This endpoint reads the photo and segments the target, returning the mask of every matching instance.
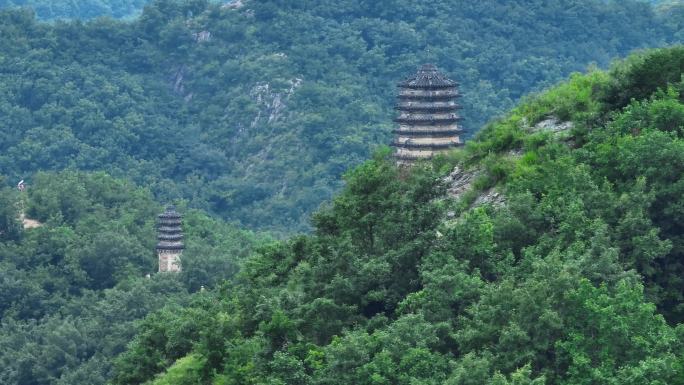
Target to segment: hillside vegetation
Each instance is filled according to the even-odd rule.
[[[112,358],[123,351],[138,329],[138,321],[151,311],[191,303],[200,304],[189,295],[204,286],[210,288],[235,274],[240,260],[250,253],[254,244],[263,242],[263,238],[213,219],[198,211],[187,211],[184,220],[186,247],[182,262],[184,270],[179,276],[156,274],[157,260],[154,251],[156,234],[153,223],[162,209],[154,200],[149,191],[101,173],[62,172],[37,174],[25,194],[5,188],[0,190],[0,383],[4,385],[93,385],[104,384],[112,375]],[[19,218],[22,209],[39,227],[24,230]]]
[[[191,206],[253,228],[289,233],[309,229],[308,215],[342,186],[340,175],[369,157],[374,148],[390,140],[394,84],[428,60],[462,83],[464,125],[471,133],[512,106],[522,95],[548,86],[594,62],[600,66],[637,48],[665,45],[682,40],[682,6],[673,6],[666,14],[656,13],[651,4],[640,1],[577,0],[560,2],[517,0],[359,1],[319,0],[311,1],[247,0],[221,5],[205,0],[154,0],[138,18],[129,22],[105,20],[40,23],[30,11],[0,11],[0,173],[7,176],[7,185],[24,179],[33,184],[36,172],[65,170],[102,171],[150,188],[158,202],[186,198]],[[84,2],[49,2],[75,6]]]
[[[0,0],[0,8],[4,9],[9,8],[29,8],[33,10],[38,18],[42,20],[69,19],[91,19],[97,17],[108,16],[116,18],[124,18],[133,16],[139,13],[148,0],[80,0],[76,1],[70,0]]]
[[[605,71],[574,75],[566,82],[526,101],[479,133],[464,149],[407,171],[398,169],[385,151],[345,174],[346,188],[314,216],[315,233],[264,246],[244,263],[238,278],[208,296],[212,304],[186,307],[181,314],[167,308],[145,319],[141,331],[117,361],[113,384],[394,384],[569,384],[683,384],[684,374],[684,264],[684,82],[684,46],[634,55]],[[469,190],[452,197],[447,176],[456,166],[460,172],[477,172]],[[503,201],[475,205],[479,197],[495,190]]]

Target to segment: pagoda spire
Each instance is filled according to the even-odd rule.
[[[159,260],[159,272],[178,272],[181,270],[180,257],[184,248],[182,229],[182,216],[178,213],[173,205],[168,205],[164,213],[158,215],[158,242],[156,248]]]
[[[396,149],[395,156],[400,164],[411,163],[416,160],[433,158],[433,156],[463,144],[459,135],[463,132],[457,124],[461,119],[457,112],[460,107],[455,101],[460,95],[457,89],[458,83],[448,78],[432,64],[425,64],[416,73],[397,85],[399,89],[395,109],[399,111],[399,115],[394,121],[400,126],[393,131],[397,136],[392,144]]]

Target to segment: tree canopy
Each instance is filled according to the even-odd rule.
[[[344,384],[557,385],[594,384],[681,384],[684,377],[684,82],[683,46],[641,51],[607,67],[611,59],[636,49],[682,42],[684,7],[675,2],[581,0],[565,1],[329,1],[246,0],[224,3],[201,0],[155,0],[136,19],[90,18],[95,3],[110,7],[104,14],[115,16],[133,2],[51,2],[53,14],[40,14],[40,0],[32,0],[35,9],[0,10],[0,262],[0,383],[10,385]],[[407,169],[397,167],[389,150],[394,84],[428,60],[460,82],[469,141],[465,147]],[[186,247],[180,274],[156,274],[155,219],[164,202],[176,202],[182,215]],[[246,229],[271,229],[278,239]],[[25,192],[14,188],[21,178],[27,182]]]
[[[684,46],[634,55],[608,70],[573,75],[569,81],[529,99],[484,129],[465,148],[407,170],[396,167],[387,150],[345,174],[346,188],[314,216],[315,232],[263,247],[245,261],[235,280],[225,283],[211,309],[190,315],[191,305],[172,322],[161,322],[164,312],[148,317],[142,332],[117,360],[113,384],[463,384],[681,384],[684,377],[684,299],[681,226],[684,191],[684,93]],[[192,319],[204,325],[182,352],[145,336],[153,332],[173,337],[177,325]],[[449,192],[454,171],[476,176],[466,192]],[[495,191],[502,200],[484,200]]]
[[[134,16],[139,14],[145,4],[148,3],[148,0],[81,0],[77,1],[61,0],[0,0],[0,8],[27,8],[32,9],[41,20],[69,19],[91,19],[97,17],[108,16],[116,18],[125,18]]]
[[[157,269],[154,222],[162,207],[154,201],[150,191],[101,173],[67,172],[37,174],[25,192],[20,194],[7,188],[2,189],[0,195],[0,345],[0,384],[104,384],[111,376],[113,357],[123,351],[138,329],[138,321],[151,311],[195,303],[194,307],[208,298],[193,299],[192,295],[205,286],[208,290],[236,274],[239,261],[247,256],[255,243],[266,242],[265,238],[216,220],[197,210],[185,210],[184,224],[187,248],[183,258],[183,272],[178,275],[153,274]],[[39,226],[24,229],[19,220],[21,211]]]
[[[308,216],[343,185],[340,178],[344,171],[368,158],[375,148],[390,141],[394,85],[424,62],[433,62],[462,85],[464,126],[472,134],[487,121],[506,112],[524,94],[550,86],[574,71],[582,71],[591,63],[603,66],[632,50],[682,41],[682,7],[675,5],[662,12],[641,1],[574,0],[569,2],[488,0],[482,1],[443,0],[428,2],[402,1],[242,1],[219,4],[206,0],[156,0],[147,6],[140,17],[126,22],[109,19],[42,23],[28,10],[0,11],[0,169],[10,183],[31,178],[39,170],[103,171],[151,188],[158,202],[186,198],[191,206],[249,227],[289,234],[309,229]],[[56,4],[86,4],[82,2],[49,2]]]

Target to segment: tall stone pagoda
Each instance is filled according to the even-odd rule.
[[[458,83],[449,79],[432,64],[425,64],[415,74],[398,84],[398,101],[395,107],[399,112],[399,116],[393,120],[400,126],[393,131],[397,136],[392,144],[396,149],[395,156],[399,164],[409,164],[417,160],[430,158],[437,154],[462,145],[459,135],[462,131],[457,124],[461,119],[456,111],[461,107],[455,102],[460,95],[457,89]]]
[[[159,272],[178,272],[181,270],[180,257],[184,248],[181,221],[181,215],[177,213],[173,205],[169,205],[164,213],[158,215],[158,242],[156,248],[159,260]]]

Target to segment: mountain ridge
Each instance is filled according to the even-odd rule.
[[[28,179],[39,169],[103,170],[151,187],[160,202],[186,198],[192,206],[250,227],[286,234],[309,229],[308,215],[342,186],[339,178],[346,169],[365,160],[376,146],[390,142],[394,84],[425,61],[432,61],[462,83],[465,125],[471,133],[486,121],[513,106],[513,101],[530,91],[547,87],[571,71],[584,69],[591,60],[606,66],[610,59],[637,48],[677,41],[677,15],[664,23],[648,4],[630,1],[617,3],[592,0],[577,2],[576,7],[559,7],[543,2],[534,7],[524,2],[442,2],[414,7],[399,0],[379,6],[371,2],[242,2],[241,7],[224,7],[205,1],[182,2],[162,0],[151,3],[139,18],[125,23],[104,19],[84,23],[79,21],[40,24],[27,11],[2,12],[4,41],[0,46],[2,66],[4,133],[1,143],[0,171],[12,179]]]
[[[582,383],[651,384],[680,382],[684,374],[684,321],[681,273],[684,143],[684,46],[635,54],[605,70],[573,75],[568,81],[529,99],[481,131],[466,147],[409,168],[397,168],[387,148],[345,175],[346,186],[332,202],[314,215],[315,233],[264,246],[244,262],[237,277],[213,294],[220,297],[213,306],[202,308],[202,326],[192,329],[194,338],[178,338],[178,327],[148,319],[155,338],[144,331],[117,360],[113,385],[201,383],[224,384],[498,384],[578,384]],[[504,202],[473,203],[492,188],[505,196]],[[454,178],[462,193],[451,200],[448,191]],[[471,172],[469,187],[463,189],[463,172]],[[182,343],[189,347],[185,352],[167,348]],[[191,319],[180,314],[176,322]],[[164,361],[146,359],[150,354]]]

